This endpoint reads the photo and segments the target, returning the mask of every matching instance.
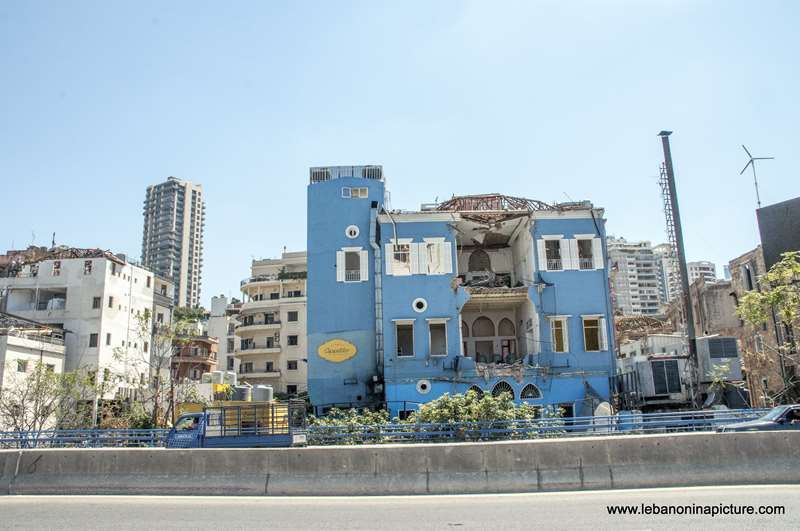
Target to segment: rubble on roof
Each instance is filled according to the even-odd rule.
[[[615,319],[615,327],[617,338],[620,343],[627,341],[636,340],[651,334],[665,334],[674,333],[672,323],[664,317],[640,316],[617,316]]]
[[[108,250],[104,250],[97,248],[82,248],[62,246],[58,246],[47,250],[34,253],[21,252],[11,256],[7,264],[0,264],[0,276],[9,277],[16,276],[24,266],[41,262],[47,260],[82,259],[95,258],[104,258],[112,261],[120,265],[125,265],[126,261]]]

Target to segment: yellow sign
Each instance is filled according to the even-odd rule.
[[[334,363],[341,363],[355,356],[357,352],[357,349],[355,345],[347,341],[340,339],[333,339],[321,344],[318,349],[318,353],[321,358]]]

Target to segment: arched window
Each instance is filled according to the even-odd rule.
[[[494,386],[492,390],[492,396],[497,397],[504,393],[510,393],[512,401],[515,398],[514,391],[512,387],[509,383],[504,381],[500,381]]]
[[[469,337],[469,329],[466,323],[467,322],[462,321],[461,325],[462,327],[462,337],[464,338]]]
[[[479,398],[483,396],[483,390],[479,387],[476,385],[471,385],[467,391],[467,392],[474,391],[477,395]]]
[[[473,272],[482,271],[491,271],[491,262],[488,253],[480,248],[471,253],[468,262],[468,270]]]
[[[495,334],[495,328],[493,322],[488,318],[484,316],[481,316],[473,322],[472,328],[473,336],[476,337],[493,337]]]
[[[508,318],[503,318],[500,322],[498,327],[499,331],[499,336],[515,336],[515,328],[512,322]]]
[[[523,388],[520,394],[520,399],[524,400],[529,399],[538,399],[542,397],[541,393],[537,386],[529,383]]]

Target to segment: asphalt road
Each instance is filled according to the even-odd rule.
[[[379,530],[412,529],[416,530],[525,529],[567,528],[572,529],[704,529],[800,529],[800,486],[744,486],[740,487],[712,487],[494,495],[335,498],[151,497],[76,496],[72,497],[42,496],[0,497],[0,529],[110,529],[116,531],[128,529],[250,529],[292,529]],[[640,504],[675,505],[784,505],[786,514],[773,516],[641,515],[609,516],[606,505],[623,503],[636,506]]]

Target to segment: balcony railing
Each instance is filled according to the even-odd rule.
[[[345,281],[350,282],[356,282],[361,280],[360,270],[346,270],[345,273]]]
[[[282,324],[280,320],[273,320],[271,321],[254,321],[248,322],[246,321],[237,325],[236,328],[241,328],[251,326],[274,325],[272,324],[278,325]]]
[[[262,349],[280,348],[280,343],[276,342],[269,343],[265,342],[260,343],[252,342],[254,343],[241,344],[239,350],[240,351],[244,351]]]
[[[561,270],[562,268],[562,260],[559,258],[554,259],[552,258],[548,258],[547,261],[547,269],[550,270]]]
[[[588,258],[583,257],[579,258],[579,267],[581,270],[588,269],[593,269],[594,267],[593,258],[589,257],[589,258]]]

